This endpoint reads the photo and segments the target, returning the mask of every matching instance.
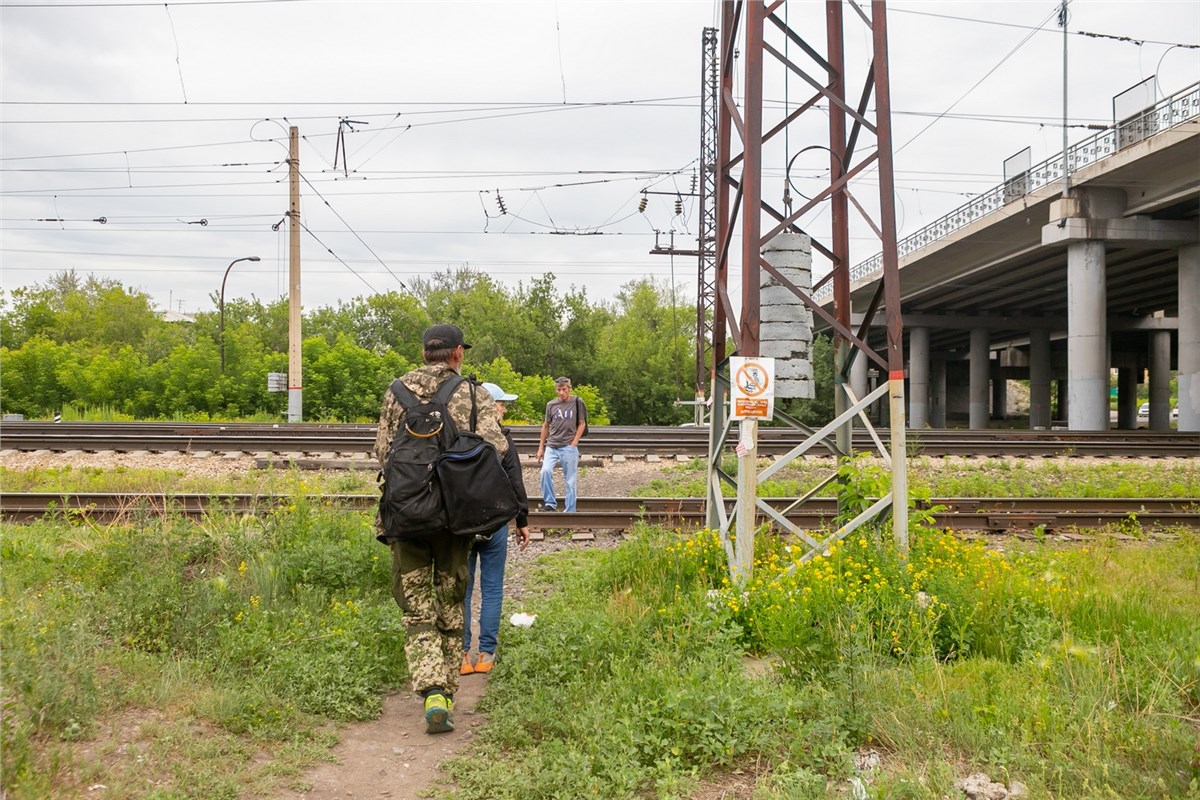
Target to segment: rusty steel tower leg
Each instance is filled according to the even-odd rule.
[[[847,195],[842,187],[831,195],[830,204],[832,226],[831,239],[834,266],[833,279],[835,318],[848,330],[851,325],[851,301],[848,269],[837,267],[849,264],[849,224]],[[841,98],[845,96],[843,35],[844,31],[842,2],[826,2],[828,60],[830,67],[830,91]],[[834,350],[833,385],[835,417],[840,417],[851,405],[846,389],[849,381],[850,361],[855,355],[851,342],[836,331],[833,338]],[[842,107],[831,103],[829,110],[830,172],[831,180],[838,180],[844,172],[846,152],[846,113]],[[852,436],[854,421],[851,417],[837,429],[836,445],[846,459],[853,455]]]

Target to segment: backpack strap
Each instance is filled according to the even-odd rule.
[[[390,386],[390,391],[407,413],[420,402],[418,399],[401,379],[397,378]]]
[[[450,400],[454,392],[465,379],[461,376],[457,375],[453,375],[442,383],[431,399],[431,402],[443,404],[448,406]]]

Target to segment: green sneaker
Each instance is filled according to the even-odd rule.
[[[432,694],[425,698],[424,707],[424,715],[428,733],[433,734],[452,731],[454,727],[451,715],[453,707],[453,700],[441,694]]]

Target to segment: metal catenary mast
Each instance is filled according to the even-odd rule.
[[[752,575],[754,524],[759,513],[792,532],[809,547],[805,560],[890,509],[895,540],[902,553],[907,550],[907,483],[905,458],[904,371],[896,238],[885,1],[873,0],[869,14],[853,0],[826,0],[824,46],[806,38],[787,23],[784,0],[723,2],[720,34],[715,203],[716,228],[712,341],[713,386],[709,470],[709,524],[720,532],[734,581],[748,581]],[[757,420],[741,420],[737,480],[720,470],[721,453],[732,427],[728,406],[729,380],[725,341],[727,333],[739,356],[762,357],[763,293],[777,294],[782,286],[795,297],[793,331],[811,337],[803,322],[815,313],[833,329],[835,346],[835,418],[815,431],[782,414],[775,415],[811,435],[788,455],[759,471],[757,464]],[[891,491],[830,536],[818,541],[757,498],[757,484],[812,447],[820,444],[843,459],[851,456],[850,430],[855,416],[865,423],[893,477]],[[829,168],[822,185],[801,195],[798,208],[776,209],[764,195],[764,147],[778,147],[778,134],[791,128],[797,141],[808,140],[800,151],[827,150]],[[885,276],[858,332],[851,329],[849,215],[851,205],[878,239]],[[843,10],[848,7],[871,36],[861,91],[848,100]],[[764,105],[764,74],[797,76],[810,95],[792,110],[779,113],[777,104]],[[771,261],[780,249],[794,253],[803,247],[829,264],[829,273],[813,287],[809,265],[807,284]],[[857,397],[848,380],[854,359],[871,359],[889,376],[876,390]],[[890,399],[890,447],[886,447],[862,412],[886,393]],[[823,204],[829,205],[831,222],[828,242],[809,236],[799,224]],[[881,355],[865,344],[866,331],[881,306],[887,318],[887,347]],[[728,289],[731,266],[741,267],[741,314],[734,310]],[[811,294],[832,281],[835,314],[828,313]],[[737,499],[729,510],[721,488],[736,486]],[[866,191],[877,192],[877,211],[869,212]],[[869,169],[877,185],[854,182]],[[815,130],[827,131],[824,141],[813,141]],[[838,477],[836,470],[809,494]],[[785,178],[792,185],[792,157]]]

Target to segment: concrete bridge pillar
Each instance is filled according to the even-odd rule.
[[[989,346],[990,342],[989,331],[985,328],[974,328],[970,333],[969,368],[969,392],[968,425],[969,429],[984,429],[988,428],[989,360]]]
[[[946,362],[944,358],[939,358],[931,362],[930,415],[929,420],[931,428],[940,429],[946,428],[947,408],[947,391]]]
[[[1179,348],[1178,357],[1178,404],[1179,412],[1178,431],[1200,431],[1200,244],[1189,244],[1179,248],[1178,266],[1179,300],[1178,329]]]
[[[1123,367],[1118,369],[1117,387],[1118,391],[1118,407],[1117,428],[1123,430],[1129,430],[1137,428],[1137,372],[1132,368]]]
[[[909,329],[909,427],[913,429],[923,429],[929,424],[929,384],[930,372],[929,329],[925,327],[914,327]]]
[[[1048,429],[1051,424],[1051,389],[1050,385],[1051,375],[1051,356],[1049,331],[1044,328],[1034,328],[1030,334],[1030,428],[1035,429]]]
[[[1109,430],[1109,394],[1106,300],[1105,243],[1101,241],[1086,240],[1069,243],[1067,252],[1068,380],[1069,430]]]
[[[1000,420],[1007,420],[1007,383],[1006,379],[998,375],[992,382],[991,386],[992,394],[992,418]]]
[[[860,399],[866,396],[869,391],[868,382],[868,357],[859,352],[854,359],[852,363],[849,378],[850,386],[856,397]]]
[[[1170,414],[1170,355],[1171,347],[1170,332],[1165,330],[1150,331],[1149,376],[1149,414],[1148,427],[1153,430],[1169,430]]]

